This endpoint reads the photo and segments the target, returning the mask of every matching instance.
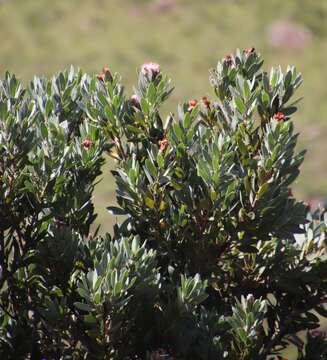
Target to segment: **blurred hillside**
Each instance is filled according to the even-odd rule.
[[[2,77],[6,69],[16,73],[26,83],[35,74],[51,74],[72,64],[80,67],[89,72],[98,72],[104,65],[120,73],[130,95],[136,77],[136,68],[145,61],[155,61],[160,63],[163,71],[173,78],[176,90],[169,103],[170,110],[175,111],[178,102],[205,95],[212,96],[208,81],[208,69],[215,66],[218,59],[238,47],[242,48],[254,46],[264,55],[267,70],[271,66],[293,64],[303,73],[304,83],[298,95],[304,97],[294,121],[301,134],[300,147],[309,149],[295,192],[301,199],[324,198],[327,194],[327,155],[327,88],[325,83],[327,79],[326,57],[327,53],[327,0],[201,0],[91,0],[0,0],[0,72]],[[97,188],[96,203],[103,229],[110,229],[113,220],[104,210],[113,200],[113,182],[106,169],[103,180]]]

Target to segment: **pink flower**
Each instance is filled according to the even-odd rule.
[[[248,55],[255,52],[256,51],[254,47],[250,47],[252,48],[246,48],[244,51],[244,53]]]
[[[159,148],[160,152],[164,152],[166,149],[168,145],[169,144],[168,139],[165,138],[159,141],[160,149]]]
[[[150,73],[152,81],[153,80],[154,80],[160,72],[160,65],[156,63],[150,62],[143,64],[141,70],[144,75],[146,75]]]
[[[274,115],[274,119],[278,121],[278,122],[281,121],[285,120],[285,116],[283,112],[278,112]]]
[[[82,144],[85,149],[88,149],[92,146],[93,142],[91,140],[87,139],[85,139]]]
[[[101,72],[102,73],[98,74],[97,78],[99,78],[97,79],[103,82],[104,82],[105,78],[105,74]]]
[[[99,80],[103,82],[106,80],[106,75],[110,76],[109,77],[109,78],[113,78],[112,77],[110,70],[107,68],[103,68],[101,72],[99,73],[97,77],[98,79]]]
[[[131,102],[132,106],[139,108],[140,104],[140,102],[138,96],[135,94],[133,94],[130,99],[130,104]]]
[[[191,112],[198,103],[199,102],[195,99],[193,99],[189,101],[188,104],[188,111]]]

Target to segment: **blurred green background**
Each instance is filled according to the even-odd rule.
[[[309,149],[302,173],[294,189],[297,196],[304,200],[325,198],[327,186],[327,101],[327,68],[326,64],[327,48],[327,0],[200,0],[54,0],[0,0],[0,70],[2,78],[6,69],[16,73],[26,83],[36,74],[50,75],[73,64],[88,72],[99,72],[104,65],[121,74],[128,94],[132,94],[132,86],[136,79],[136,69],[145,61],[160,62],[162,70],[172,77],[176,90],[164,111],[176,111],[178,102],[204,96],[213,96],[208,80],[208,69],[215,66],[218,59],[237,48],[254,47],[264,55],[266,69],[279,64],[284,68],[288,64],[294,64],[303,73],[304,83],[298,95],[304,97],[294,121],[297,130],[301,132],[299,147]],[[115,219],[105,212],[105,207],[114,202],[114,184],[109,172],[109,163],[104,170],[103,179],[96,189],[95,202],[99,214],[98,222],[102,224],[102,231],[110,230]]]

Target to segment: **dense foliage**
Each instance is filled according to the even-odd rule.
[[[179,360],[254,359],[274,359],[290,342],[298,347],[298,359],[325,359],[327,352],[327,341],[319,328],[319,315],[326,317],[327,265],[325,242],[327,215],[322,209],[311,214],[308,206],[292,197],[291,186],[298,174],[305,153],[296,151],[297,137],[290,117],[296,110],[296,101],[291,99],[302,80],[295,68],[262,70],[263,61],[254,49],[247,49],[225,57],[209,75],[215,98],[202,97],[179,106],[177,115],[171,113],[164,122],[158,110],[172,92],[170,80],[162,74],[158,64],[148,63],[141,68],[134,96],[126,97],[118,75],[106,69],[96,77],[72,69],[49,79],[35,78],[26,89],[12,74],[7,73],[0,87],[0,359],[170,359]],[[117,165],[113,171],[117,186],[117,206],[109,206],[107,210],[120,220],[110,235],[99,236],[89,230],[95,218],[92,193],[106,156],[114,158]],[[297,334],[305,330],[306,342]]]

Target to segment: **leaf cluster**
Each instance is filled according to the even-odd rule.
[[[294,199],[290,188],[299,174],[305,151],[297,152],[297,138],[291,117],[296,111],[297,101],[292,97],[303,80],[295,68],[263,70],[263,59],[253,48],[227,55],[209,74],[214,95],[179,105],[177,114],[170,113],[165,120],[159,108],[173,90],[170,80],[160,72],[157,64],[145,64],[139,73],[133,97],[126,96],[118,75],[106,69],[97,78],[72,69],[48,79],[36,79],[25,89],[11,73],[0,83],[0,266],[0,352],[3,358],[48,357],[71,359],[213,359],[265,360],[278,355],[291,343],[298,347],[298,359],[313,359],[315,350],[324,355],[327,347],[323,335],[312,332],[319,327],[318,314],[324,317],[327,285],[324,275],[327,268],[326,247],[327,216],[323,209],[311,214],[307,205]],[[108,206],[108,212],[121,218],[109,236],[88,235],[95,217],[92,194],[106,154],[114,159],[117,206]],[[298,335],[299,331],[307,331],[307,344]]]

